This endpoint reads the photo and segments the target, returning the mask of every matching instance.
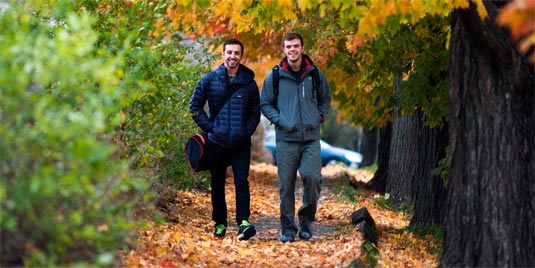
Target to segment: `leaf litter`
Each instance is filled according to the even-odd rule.
[[[251,195],[251,223],[255,224],[258,234],[247,241],[237,241],[237,225],[235,221],[235,199],[234,186],[231,175],[227,178],[226,195],[229,224],[225,238],[216,238],[212,235],[214,226],[211,217],[210,191],[196,189],[189,191],[175,190],[175,198],[167,205],[173,208],[168,211],[166,217],[173,219],[162,225],[153,225],[148,228],[139,230],[139,238],[132,250],[122,253],[121,267],[305,267],[349,267],[354,260],[361,258],[362,234],[351,223],[351,213],[365,206],[375,220],[379,238],[377,262],[376,267],[437,267],[439,255],[437,248],[441,248],[442,241],[438,241],[432,236],[421,237],[405,230],[411,220],[408,213],[391,211],[376,204],[377,194],[360,187],[358,195],[354,196],[357,202],[343,202],[339,194],[332,193],[330,185],[336,180],[346,182],[353,180],[363,185],[373,177],[373,173],[366,170],[347,169],[339,166],[323,168],[322,173],[325,178],[315,223],[312,228],[314,236],[308,241],[298,239],[293,243],[280,243],[279,204],[276,167],[268,164],[252,163],[249,180]],[[298,178],[296,193],[296,210],[301,206],[302,184]]]

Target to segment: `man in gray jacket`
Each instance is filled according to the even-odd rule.
[[[331,98],[329,86],[323,73],[316,67],[308,56],[303,54],[304,48],[303,38],[298,33],[290,33],[283,38],[283,50],[286,55],[278,65],[278,74],[273,75],[277,70],[272,70],[265,78],[261,95],[260,108],[263,115],[275,126],[276,134],[276,156],[278,168],[280,203],[280,217],[282,233],[281,242],[294,242],[297,231],[301,239],[307,240],[312,238],[311,225],[315,218],[323,178],[321,174],[321,168],[320,125],[324,120],[330,109]],[[299,230],[295,222],[295,187],[297,172],[301,175],[304,187],[303,204],[298,210]],[[278,84],[274,86],[274,77],[278,77]]]

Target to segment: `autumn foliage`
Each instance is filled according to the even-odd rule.
[[[400,0],[338,1],[304,0],[297,1],[281,0],[259,1],[245,0],[241,1],[221,0],[217,1],[176,2],[168,5],[164,14],[156,19],[160,34],[171,36],[177,30],[218,45],[222,38],[238,36],[247,46],[246,58],[253,61],[267,57],[271,59],[280,57],[280,41],[284,33],[295,31],[302,33],[306,39],[305,48],[315,61],[325,72],[331,85],[336,107],[340,106],[340,116],[355,124],[367,126],[383,126],[392,119],[391,114],[394,104],[401,114],[410,114],[417,105],[424,113],[424,121],[431,126],[442,125],[446,119],[448,111],[445,71],[447,67],[446,59],[449,35],[448,18],[454,10],[468,8],[471,4],[475,4],[482,20],[489,17],[482,0],[429,1],[419,0]],[[500,11],[500,23],[511,29],[513,38],[518,39],[520,34],[526,37],[518,41],[520,51],[535,60],[535,56],[530,52],[535,43],[533,0],[514,0]],[[405,83],[396,92],[392,92],[397,76],[402,76]],[[403,64],[411,61],[410,65]]]

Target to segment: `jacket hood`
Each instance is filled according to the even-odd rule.
[[[234,84],[245,85],[250,84],[248,83],[254,82],[255,75],[254,71],[253,71],[244,65],[240,63],[237,74],[233,82]],[[228,76],[228,72],[224,65],[224,63],[222,63],[216,70],[217,75],[224,81],[225,81]]]
[[[307,73],[314,65],[312,60],[308,55],[304,54],[302,54],[302,59],[304,64],[304,68],[302,73],[303,75]],[[287,60],[287,56],[285,56],[281,61],[279,64],[279,65],[281,68],[289,73],[291,73],[290,69],[289,68],[289,64]]]

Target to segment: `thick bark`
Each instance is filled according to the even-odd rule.
[[[410,223],[411,226],[421,225],[428,226],[443,225],[446,190],[444,182],[441,177],[432,175],[432,170],[438,167],[438,162],[444,158],[446,154],[446,149],[448,142],[448,130],[446,126],[431,128],[424,125],[422,121],[419,121],[418,128],[418,162],[414,179],[414,213]]]
[[[361,167],[371,166],[376,163],[378,144],[378,128],[374,128],[368,129],[363,129],[363,136],[361,148],[361,152],[363,156],[363,161],[362,159]]]
[[[388,177],[385,192],[390,195],[390,199],[394,204],[399,205],[412,202],[413,180],[415,176],[418,157],[418,143],[417,128],[419,120],[418,115],[408,115],[400,116],[395,113],[392,128],[392,136],[389,162]]]
[[[495,20],[498,9],[493,2],[483,1],[490,16],[484,20],[480,19],[473,3],[468,10],[458,10],[453,13],[449,64],[450,96],[449,140],[451,160],[447,199],[448,205],[445,225],[446,229],[443,254],[440,263],[440,267],[535,267],[535,220],[535,192],[534,121],[535,85],[534,66],[526,63],[503,28],[497,26]]]
[[[391,138],[392,134],[392,124],[387,122],[387,125],[379,130],[380,134],[378,150],[378,168],[373,177],[367,184],[368,188],[376,191],[380,193],[385,193],[386,183],[387,182],[389,166],[388,166],[390,155]]]

